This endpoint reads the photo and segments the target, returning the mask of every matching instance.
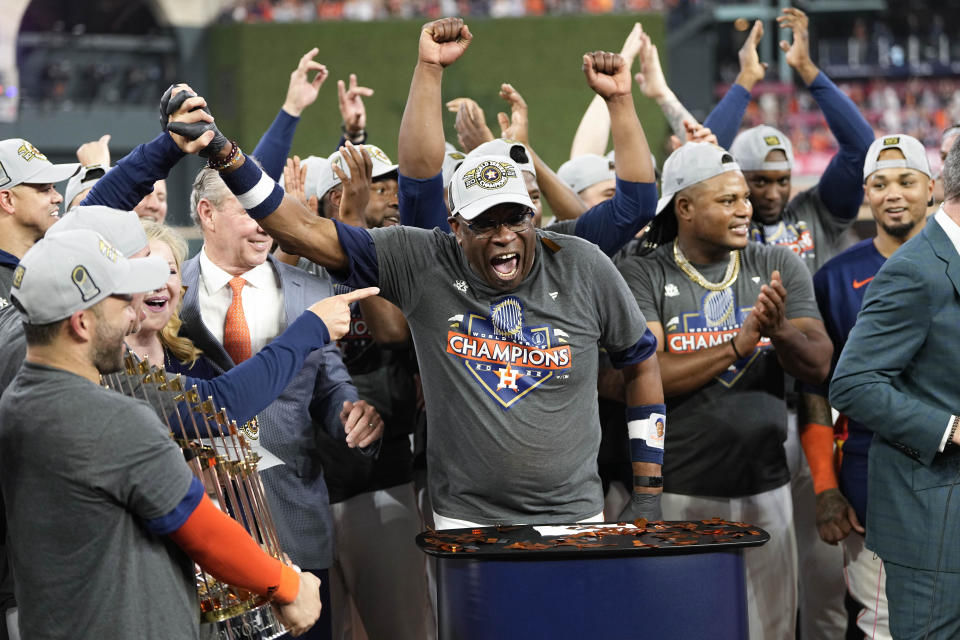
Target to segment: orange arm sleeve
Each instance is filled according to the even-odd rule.
[[[837,476],[834,466],[834,428],[830,426],[814,423],[807,423],[800,432],[800,440],[810,468],[815,492],[817,494],[829,489],[838,488]]]
[[[181,527],[169,534],[170,538],[187,553],[189,557],[216,578],[230,584],[271,598],[281,604],[288,604],[295,599],[299,590],[299,576],[293,569],[263,551],[242,526],[215,506],[208,496],[204,495],[200,503]]]

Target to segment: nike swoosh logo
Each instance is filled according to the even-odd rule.
[[[872,276],[862,281],[854,279],[852,283],[853,289],[857,289],[861,288],[870,282],[874,278]]]

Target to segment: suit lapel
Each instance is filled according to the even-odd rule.
[[[292,322],[296,320],[305,308],[303,284],[299,269],[279,262],[270,254],[267,259],[273,268],[279,282],[284,305],[285,321],[285,326],[289,326]]]
[[[214,337],[203,322],[200,312],[199,297],[199,287],[200,267],[198,254],[184,263],[182,273],[183,284],[186,288],[181,308],[181,318],[183,322],[181,333],[190,338],[203,353],[224,371],[231,369],[235,365],[220,343]]]
[[[946,263],[946,273],[958,295],[960,295],[960,255],[950,239],[935,218],[931,217],[923,230],[935,254]]]

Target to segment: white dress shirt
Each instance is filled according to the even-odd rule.
[[[241,292],[244,315],[251,335],[251,355],[256,353],[281,333],[286,325],[283,295],[278,277],[269,263],[265,262],[241,275],[247,281]],[[224,325],[227,312],[232,302],[233,294],[228,282],[234,277],[214,264],[205,253],[205,249],[201,249],[198,300],[202,320],[217,342],[223,343]]]

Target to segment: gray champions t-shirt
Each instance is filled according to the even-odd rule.
[[[402,227],[370,230],[376,246],[382,296],[398,305],[408,318],[419,360],[429,425],[427,458],[431,496],[437,514],[480,523],[562,523],[594,516],[603,509],[603,496],[595,465],[600,436],[597,401],[598,345],[614,353],[631,348],[645,332],[645,323],[627,287],[609,259],[591,242],[538,230],[535,264],[527,278],[513,292],[494,291],[472,272],[453,234]]]
[[[730,497],[757,494],[780,486],[790,480],[783,446],[787,430],[782,368],[768,339],[762,339],[753,352],[702,387],[689,393],[667,398],[668,425],[663,468],[665,491],[688,495]],[[632,256],[618,264],[647,320],[662,324],[665,344],[659,348],[673,353],[687,353],[719,344],[735,336],[756,300],[762,285],[768,283],[773,271],[778,269],[787,292],[787,318],[811,317],[819,319],[810,275],[799,258],[786,248],[749,243],[741,253],[741,269],[735,284],[719,292],[710,291],[693,282],[675,263],[672,242],[643,257]],[[721,282],[727,267],[727,261],[709,266],[695,265],[707,281]]]
[[[843,237],[844,232],[853,224],[855,218],[845,220],[834,218],[820,197],[818,185],[801,192],[788,202],[781,220],[773,225],[762,225],[755,219],[751,228],[751,239],[769,245],[785,246],[799,256],[807,267],[811,275],[830,259],[839,253],[848,244]]]
[[[103,388],[67,371],[26,363],[0,400],[0,477],[8,515],[9,553],[15,576],[22,637],[103,640],[109,638],[187,639],[199,637],[199,610],[192,562],[171,540],[148,533],[142,521],[165,516],[184,498],[193,477],[179,449],[148,405]]]

